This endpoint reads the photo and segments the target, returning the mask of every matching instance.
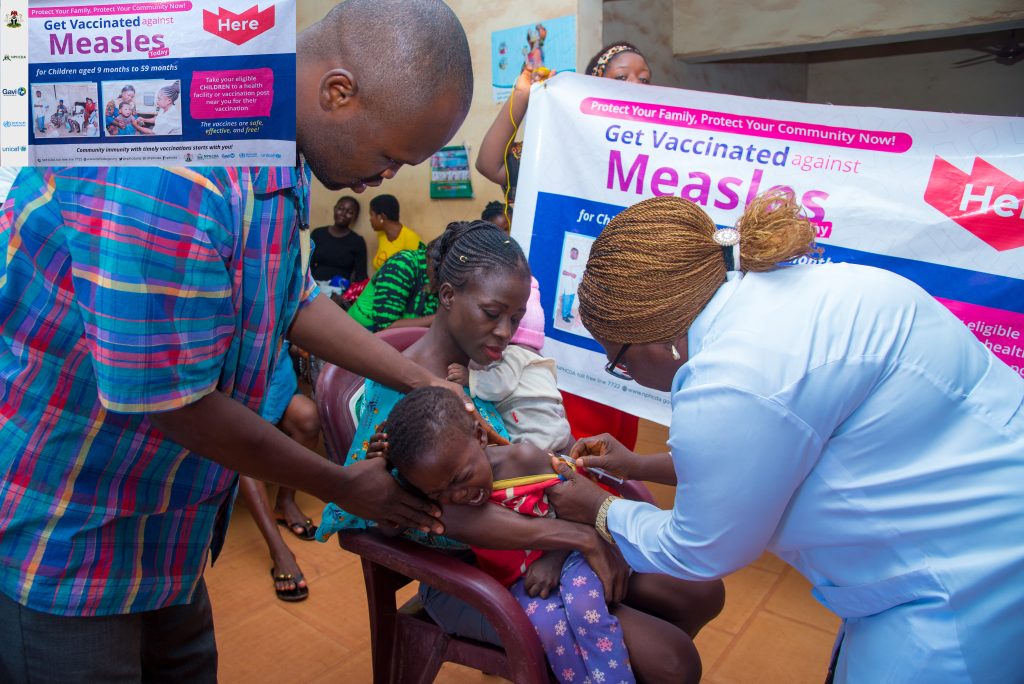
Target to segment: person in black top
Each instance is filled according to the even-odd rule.
[[[339,275],[353,284],[367,279],[367,257],[365,239],[353,231],[352,227],[360,213],[360,205],[354,198],[345,196],[339,199],[334,208],[334,224],[315,229],[311,236],[314,246],[311,258],[311,268],[314,279],[318,281],[329,281],[335,276]]]

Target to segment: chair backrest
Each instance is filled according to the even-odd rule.
[[[325,450],[329,459],[337,464],[344,464],[357,426],[356,418],[351,409],[351,403],[354,396],[362,389],[364,378],[347,370],[331,364],[326,363],[317,380],[315,395],[324,435]],[[416,327],[405,327],[380,331],[377,336],[401,352],[425,334],[428,328]]]

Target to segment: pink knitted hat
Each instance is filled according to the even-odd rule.
[[[545,316],[540,299],[539,282],[531,276],[531,290],[524,316],[521,320],[516,333],[511,339],[511,343],[527,346],[540,351],[544,343]]]

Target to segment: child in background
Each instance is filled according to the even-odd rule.
[[[623,603],[610,612],[600,579],[579,552],[522,550],[503,551],[473,547],[479,567],[509,588],[535,627],[555,677],[560,682],[635,682],[634,669],[644,682],[696,682],[700,676],[700,660],[689,636],[673,617],[689,613],[691,583],[660,575],[632,574]],[[453,393],[443,388],[420,388],[408,394],[395,405],[386,422],[387,441],[381,452],[406,482],[442,505],[500,505],[531,517],[555,517],[544,491],[563,480],[551,470],[551,455],[526,443],[489,447],[487,437]]]
[[[471,396],[494,402],[504,421],[512,443],[527,442],[543,450],[558,453],[567,452],[574,441],[562,404],[562,397],[557,385],[556,361],[540,356],[544,341],[544,312],[540,302],[539,284],[535,278],[531,278],[531,291],[526,313],[501,360],[483,369],[469,369],[459,364],[451,364],[448,369],[447,380],[469,387]]]

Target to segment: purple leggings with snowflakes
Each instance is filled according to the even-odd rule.
[[[509,587],[510,591],[523,608],[537,631],[552,671],[559,682],[575,684],[614,684],[635,682],[618,619],[610,614],[606,603],[601,581],[580,553],[574,551],[566,560],[562,568],[560,588],[546,599],[528,596],[524,590],[522,578]]]

